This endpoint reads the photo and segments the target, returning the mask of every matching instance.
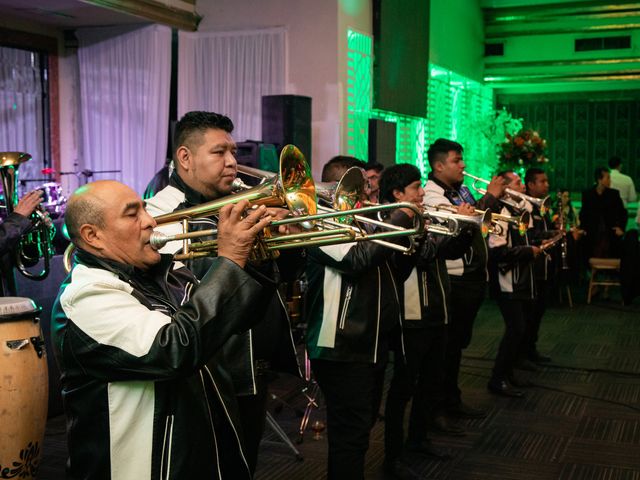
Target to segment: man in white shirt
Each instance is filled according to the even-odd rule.
[[[614,156],[609,159],[609,163],[611,182],[610,188],[618,190],[621,198],[626,209],[629,202],[635,202],[637,197],[634,183],[631,177],[621,173],[622,161],[620,157]]]

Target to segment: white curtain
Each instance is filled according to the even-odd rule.
[[[282,27],[263,30],[232,32],[204,32],[192,33],[180,32],[179,40],[178,95],[178,115],[182,116],[189,111],[196,110],[212,111],[229,116],[235,125],[234,138],[239,141],[261,139],[261,99],[263,95],[285,94],[286,41],[286,29]]]
[[[82,157],[79,161],[79,169],[97,172],[88,180],[117,179],[128,185],[141,194],[156,171],[165,164],[168,133],[171,55],[171,29],[164,26],[154,25],[134,29],[110,28],[80,29],[77,33],[79,44],[78,54],[80,75],[80,103],[82,123]],[[120,173],[96,173],[105,171],[120,170]]]
[[[40,66],[38,54],[30,51],[0,47],[0,151],[17,151],[29,153],[33,158],[20,166],[19,177],[24,180],[29,179],[37,179],[42,177],[41,170],[44,165],[44,134],[42,99],[42,85],[40,75]],[[26,189],[33,189],[36,185],[32,183],[26,183]]]

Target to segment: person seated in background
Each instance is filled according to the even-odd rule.
[[[586,261],[590,258],[621,258],[621,242],[627,222],[627,212],[621,199],[619,191],[610,188],[611,180],[609,169],[605,167],[599,167],[595,169],[594,176],[596,183],[593,187],[583,192],[582,197],[582,206],[579,217],[581,225],[585,232],[585,249]]]
[[[13,269],[15,265],[14,252],[22,236],[31,230],[33,223],[30,217],[42,201],[43,190],[35,190],[23,196],[10,214],[5,217],[0,225],[0,268],[2,273],[0,277],[0,289],[3,296],[16,296],[17,294],[14,273]]]
[[[610,188],[619,191],[621,199],[625,207],[626,208],[630,202],[636,202],[637,196],[635,186],[631,177],[622,173],[621,174],[622,166],[622,160],[619,156],[614,156],[609,159],[608,165],[610,169],[611,183]]]
[[[67,426],[68,451],[67,478],[120,479],[252,478],[244,452],[233,389],[226,373],[215,358],[225,341],[233,334],[246,330],[259,318],[254,312],[264,308],[272,292],[244,269],[256,237],[272,220],[263,206],[244,215],[248,201],[223,207],[218,225],[218,256],[200,282],[170,255],[160,255],[149,242],[155,224],[137,193],[116,181],[98,181],[79,188],[68,201],[65,220],[71,239],[78,249],[74,268],[61,286],[52,311],[52,342],[60,371]]]
[[[364,167],[366,176],[369,184],[368,187],[368,198],[371,203],[379,203],[379,194],[380,188],[379,184],[384,167],[381,163],[375,162],[369,162]]]
[[[428,233],[419,241],[416,253],[411,256],[405,255],[395,257],[395,272],[403,315],[403,333],[404,355],[401,349],[394,350],[394,374],[389,387],[385,409],[385,472],[398,474],[403,469],[410,470],[402,458],[404,451],[440,459],[450,458],[447,454],[433,446],[427,436],[427,431],[437,425],[438,431],[453,435],[465,435],[463,429],[448,422],[441,412],[446,405],[443,384],[446,342],[447,337],[450,287],[445,258],[459,258],[471,246],[473,233],[464,228],[457,236],[435,235]],[[380,184],[381,203],[411,202],[422,210],[424,191],[421,185],[421,175],[418,168],[409,164],[396,164],[384,170]],[[404,417],[407,404],[413,397],[406,445],[404,438]],[[469,214],[472,209],[468,206],[459,206]]]
[[[582,238],[585,231],[581,229],[579,216],[578,212],[571,202],[570,194],[569,190],[564,188],[559,190],[553,210],[552,221],[557,228],[563,228],[566,232],[566,242],[567,246],[565,259],[561,261],[561,266],[564,270],[560,276],[572,282],[577,282],[584,274],[583,264],[581,263],[584,256],[582,252],[583,248]]]
[[[350,168],[356,166],[364,169],[366,165],[363,161],[351,156],[338,155],[331,158],[323,167],[321,181],[324,182],[335,182],[339,181],[343,174]]]

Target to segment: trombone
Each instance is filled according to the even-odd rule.
[[[396,204],[381,205],[362,201],[364,190],[367,180],[362,169],[358,167],[351,167],[343,175],[339,181],[334,183],[320,182],[316,184],[319,201],[318,210],[322,212],[338,212],[342,214],[337,221],[328,220],[328,224],[337,227],[349,225],[367,235],[365,226],[367,225],[388,230],[402,231],[407,229],[381,221],[381,216],[386,212],[400,207]],[[424,227],[427,231],[435,234],[448,235],[456,235],[458,231],[458,224],[450,221],[448,226],[432,224]],[[413,251],[414,247],[412,241],[409,247],[400,247],[399,245],[381,240],[374,240],[375,242],[408,254]],[[417,215],[424,217],[424,213],[412,205],[410,209]],[[378,220],[362,215],[368,212],[377,213]],[[415,235],[420,235],[422,231],[415,231]],[[320,204],[320,202],[330,205],[330,207]],[[352,211],[356,213],[352,215],[347,212]]]
[[[506,187],[505,192],[515,198],[526,201],[538,207],[542,215],[544,215],[551,210],[551,199],[549,195],[543,198],[537,198],[514,190]],[[463,170],[463,175],[473,179],[472,187],[480,194],[482,195],[486,194],[486,189],[477,186],[478,182],[488,185],[491,181],[475,176]],[[501,197],[501,201],[516,208],[521,209],[516,205]]]

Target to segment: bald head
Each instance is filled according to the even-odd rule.
[[[105,228],[105,213],[108,209],[113,208],[121,194],[133,192],[133,190],[119,182],[111,180],[102,180],[87,184],[77,189],[71,196],[68,201],[65,213],[65,222],[71,241],[77,245],[82,242],[80,232],[80,228],[85,224],[95,225],[96,227]]]
[[[126,264],[145,269],[159,261],[159,254],[150,246],[149,239],[153,228],[156,224],[153,218],[145,211],[143,202],[136,192],[127,186],[117,181],[97,181],[79,188],[69,199],[65,216],[65,221],[72,242],[92,254]]]

